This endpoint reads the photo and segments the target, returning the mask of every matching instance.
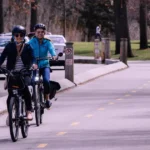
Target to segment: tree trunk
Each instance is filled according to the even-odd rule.
[[[3,0],[0,0],[0,33],[3,33],[4,31],[4,26],[3,13]]]
[[[144,49],[148,48],[147,33],[147,4],[146,0],[140,0],[140,49]]]
[[[37,22],[37,2],[35,1],[36,2],[31,2],[31,14],[30,27],[30,31],[33,32],[34,31],[34,27]]]
[[[117,15],[116,16],[116,54],[120,53],[120,38],[127,38],[128,44],[128,48],[127,53],[128,57],[132,57],[134,56],[131,49],[130,37],[129,32],[128,22],[127,15],[127,0],[115,0],[115,6],[116,4],[115,9],[116,9],[115,11]]]
[[[66,37],[66,0],[64,0],[63,9],[64,13],[63,11],[64,14],[63,15],[63,36]]]
[[[116,43],[115,48],[116,46],[115,50],[116,48],[115,53],[115,54],[119,54],[120,52],[120,22],[119,24],[120,18],[120,1],[116,0],[114,0],[114,5],[115,19],[115,29],[116,39]]]

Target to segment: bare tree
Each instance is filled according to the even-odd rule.
[[[120,5],[121,1],[115,0],[114,0],[114,4],[115,18],[115,28],[116,42],[115,54],[119,54],[120,52],[120,7],[121,3]]]
[[[3,17],[4,19],[3,14],[3,0],[0,0],[0,33],[3,33],[4,31],[4,22]]]
[[[127,2],[129,1],[125,0],[114,0],[115,9],[116,17],[115,22],[116,20],[116,52],[115,52],[116,54],[120,53],[120,38],[127,38],[128,44],[128,57],[132,57],[134,56],[131,49],[130,39],[129,30],[128,24],[127,13]]]
[[[147,0],[140,0],[140,49],[144,49],[148,48],[147,33]]]
[[[38,5],[37,0],[33,1],[31,3],[31,15],[30,26],[30,30],[31,32],[34,31],[34,26],[37,22],[37,7],[38,7],[37,3]]]

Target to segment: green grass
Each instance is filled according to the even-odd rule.
[[[94,42],[74,42],[74,47],[75,55],[86,56],[93,56],[94,44]],[[127,59],[130,60],[150,60],[150,49],[140,50],[139,49],[139,43],[140,45],[139,41],[131,41],[131,45],[132,51],[135,57],[129,58]],[[118,59],[119,57],[119,55],[115,55],[115,43],[116,42],[112,41],[110,43],[111,54],[111,58],[115,58]]]

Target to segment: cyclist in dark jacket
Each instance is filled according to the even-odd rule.
[[[32,49],[29,44],[25,43],[25,39],[26,31],[24,27],[19,25],[18,25],[14,27],[12,31],[12,35],[14,40],[13,42],[9,42],[5,47],[1,55],[0,60],[0,66],[2,65],[6,58],[7,58],[6,68],[9,70],[14,70],[12,69],[19,70],[20,70],[25,67],[30,67],[32,64],[33,57],[32,53],[33,53]],[[31,96],[28,88],[28,84],[30,84],[30,78],[28,75],[25,79],[26,86],[25,87],[23,92],[24,92],[25,99],[27,111],[27,116],[28,120],[32,120],[33,119],[31,111],[32,109],[31,100]],[[7,107],[8,109],[10,97],[8,97],[7,102]]]

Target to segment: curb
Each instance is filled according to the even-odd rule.
[[[101,76],[102,76],[112,73],[128,68],[128,66],[123,63],[119,61],[116,64],[116,61],[111,61],[111,65],[101,66],[97,68],[92,69],[83,73],[80,73],[74,76],[74,83],[73,83],[67,79],[63,79],[58,81],[60,83],[61,87],[61,89],[57,93],[62,92],[75,87],[78,85],[83,84],[87,82],[91,81]],[[6,104],[6,100],[3,99],[7,99],[7,96],[5,96],[0,98],[1,105],[0,106],[0,115],[5,114],[3,113],[7,112]]]
[[[80,74],[75,75],[74,79],[76,84],[79,85],[87,82],[97,78],[101,76],[103,76],[107,74],[108,74],[121,70],[128,68],[128,66],[121,62],[119,62],[117,63],[112,64],[105,66],[101,67],[92,69],[88,71],[84,72],[84,74],[82,73],[78,73]]]
[[[90,59],[86,58],[88,59],[74,59],[74,63],[78,63],[91,64],[102,64],[101,60],[99,59]],[[105,63],[103,64],[110,64],[114,63],[119,62],[118,60],[106,59],[105,58]]]

